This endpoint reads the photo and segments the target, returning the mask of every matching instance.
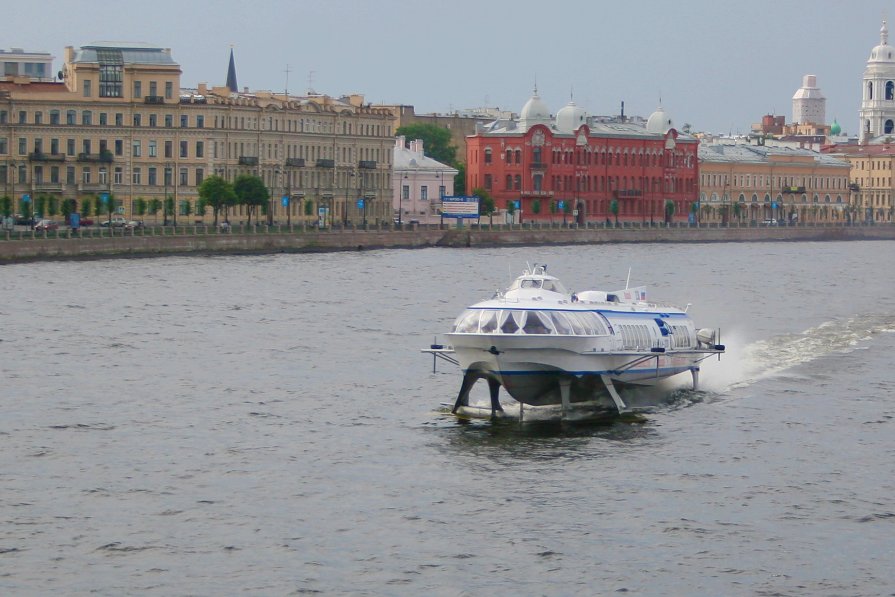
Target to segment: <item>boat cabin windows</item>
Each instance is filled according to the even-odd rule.
[[[689,328],[684,325],[671,325],[675,348],[690,348],[693,346],[693,342]]]
[[[463,312],[456,320],[453,332],[458,333],[550,335],[589,336],[607,335],[607,327],[597,313],[586,311],[521,310],[470,309]]]
[[[523,277],[515,280],[507,291],[522,289],[542,289],[563,294],[569,293],[559,280],[547,278],[527,278]]]

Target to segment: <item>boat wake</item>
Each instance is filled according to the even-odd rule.
[[[748,386],[765,379],[776,377],[789,370],[834,354],[844,354],[863,349],[874,336],[885,333],[895,333],[895,315],[864,314],[826,322],[800,333],[780,335],[748,344],[739,343],[734,335],[728,334],[725,340],[728,355],[719,362],[710,360],[703,364],[703,389],[720,394]]]

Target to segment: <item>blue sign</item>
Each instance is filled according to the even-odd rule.
[[[23,194],[22,199],[22,201],[26,203],[30,202],[30,195],[28,194]]]
[[[446,196],[442,198],[442,216],[446,218],[479,218],[479,198],[475,196]]]
[[[365,199],[363,198],[361,198],[357,200],[357,208],[360,209],[364,209],[365,207]]]
[[[282,206],[284,207],[288,207],[290,199],[289,195],[283,195],[282,198]]]
[[[109,194],[107,193],[103,193],[100,195],[100,199],[104,202],[108,202],[109,198]]]
[[[773,209],[777,209],[778,206],[776,202],[772,202],[772,204],[771,204]]]
[[[70,224],[71,230],[75,230],[79,229],[80,225],[80,213],[71,213],[69,217]]]
[[[559,200],[557,204],[558,209],[563,210],[565,209],[565,201],[563,200]]]
[[[512,203],[514,203],[514,207],[517,209],[521,209],[521,200],[516,200]]]

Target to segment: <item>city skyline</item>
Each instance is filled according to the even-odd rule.
[[[813,74],[827,99],[827,123],[837,120],[845,133],[857,134],[862,72],[891,3],[876,0],[852,4],[830,1],[776,3],[764,0],[734,6],[698,0],[677,6],[646,0],[620,5],[565,1],[548,6],[528,0],[475,3],[465,0],[453,1],[450,10],[410,0],[270,2],[254,6],[222,0],[211,13],[202,5],[159,0],[138,20],[129,11],[106,12],[97,20],[95,9],[107,6],[88,0],[65,3],[65,19],[46,19],[46,7],[23,6],[7,18],[7,30],[22,35],[5,39],[4,47],[52,53],[55,71],[61,69],[63,48],[110,40],[147,43],[169,48],[183,71],[182,86],[225,85],[231,45],[235,52],[239,88],[303,94],[310,90],[335,96],[361,92],[368,102],[412,104],[418,113],[442,113],[485,106],[518,112],[536,87],[553,114],[572,99],[592,114],[617,114],[624,100],[626,114],[648,116],[661,103],[679,127],[688,122],[697,130],[716,133],[746,133],[765,113],[792,116],[792,97],[806,74]]]

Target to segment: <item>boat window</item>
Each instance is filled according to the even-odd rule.
[[[478,310],[466,310],[455,320],[454,333],[476,333],[478,330],[478,326],[480,311]]]
[[[537,311],[528,311],[526,315],[526,320],[523,326],[524,333],[529,334],[550,334],[554,333],[551,325],[549,322],[549,317],[544,313]]]
[[[607,333],[606,328],[599,316],[593,312],[581,312],[577,314],[580,319],[590,334],[597,335],[606,335]]]
[[[501,333],[508,334],[514,334],[519,330],[520,326],[519,324],[524,316],[524,312],[512,311],[502,311],[500,314],[499,325]]]
[[[558,335],[573,335],[574,332],[568,318],[567,318],[565,314],[561,312],[553,311],[550,315]]]
[[[480,323],[480,333],[494,333],[497,328],[497,324],[500,311],[484,310],[482,313]]]
[[[557,280],[544,280],[543,285],[543,289],[565,294],[569,294],[565,288],[562,283]]]
[[[523,279],[521,283],[521,288],[541,288],[541,280]]]
[[[578,313],[567,312],[565,314],[569,320],[573,328],[573,332],[577,335],[589,335],[593,333],[587,328],[582,321]]]

